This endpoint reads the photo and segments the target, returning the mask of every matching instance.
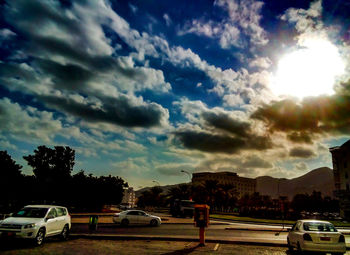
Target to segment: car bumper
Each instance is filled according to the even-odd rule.
[[[310,242],[305,242],[303,245],[302,249],[306,251],[323,252],[329,252],[333,253],[333,252],[337,253],[337,252],[341,253],[345,253],[346,251],[346,247],[345,243],[326,244],[322,244]]]
[[[26,239],[30,239],[35,238],[38,230],[36,229],[27,229],[19,231],[7,230],[0,229],[0,237],[3,238],[15,238]]]

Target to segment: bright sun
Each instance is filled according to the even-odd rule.
[[[345,66],[336,46],[326,39],[317,39],[311,38],[301,42],[301,48],[294,51],[282,57],[279,62],[277,72],[272,81],[272,91],[277,95],[288,95],[300,98],[311,96],[315,96],[323,94],[333,94],[333,87],[336,77],[344,72]]]

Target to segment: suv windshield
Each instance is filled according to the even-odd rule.
[[[337,232],[337,231],[333,225],[329,223],[315,222],[305,222],[303,226],[305,231],[328,232]]]
[[[20,217],[37,218],[44,218],[48,210],[48,208],[41,208],[27,207],[22,209],[16,213],[11,216],[14,217]]]

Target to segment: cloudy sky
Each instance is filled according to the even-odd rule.
[[[255,177],[262,175],[291,178],[299,176],[317,167],[332,166],[328,147],[340,145],[350,137],[350,2],[346,0],[287,0],[283,1],[267,0],[164,1],[50,0],[37,1],[19,0],[2,1],[0,3],[0,150],[6,150],[22,167],[25,174],[33,173],[21,157],[32,153],[37,146],[67,145],[76,150],[75,173],[81,169],[96,175],[114,175],[123,177],[132,187],[153,186],[157,180],[161,185],[189,182],[189,176],[181,171],[195,172],[204,171],[233,171],[242,176]]]

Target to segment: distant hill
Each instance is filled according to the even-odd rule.
[[[279,187],[279,194],[283,196],[288,196],[291,200],[295,194],[306,193],[311,194],[314,190],[322,192],[323,195],[333,197],[334,183],[333,170],[327,167],[321,167],[313,170],[299,177],[291,179],[280,178],[280,179],[268,176],[256,177],[257,183],[256,191],[263,195],[268,195],[274,198],[278,197],[278,185]]]
[[[268,176],[256,177],[257,183],[256,191],[263,195],[268,195],[274,198],[278,198],[278,185],[279,187],[279,194],[282,196],[288,196],[290,200],[297,194],[303,193],[311,194],[314,190],[322,192],[322,196],[328,196],[333,197],[334,184],[333,177],[333,170],[327,167],[322,167],[313,170],[299,177],[291,179],[280,178],[276,178]],[[172,185],[160,186],[164,193],[166,193],[172,188],[182,184],[176,184]],[[141,195],[143,191],[151,189],[151,187],[145,187],[135,192],[137,198]]]
[[[176,187],[182,184],[186,184],[185,183],[182,183],[178,184],[170,185],[162,186],[158,186],[163,190],[162,193],[166,194],[171,188]],[[144,188],[143,188],[139,190],[135,191],[135,193],[136,197],[137,197],[141,196],[142,192],[147,191],[145,190],[149,190],[153,187],[146,187]]]

